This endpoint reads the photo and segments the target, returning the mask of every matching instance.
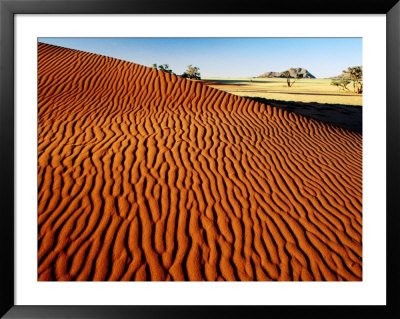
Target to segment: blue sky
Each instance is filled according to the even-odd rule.
[[[292,67],[303,67],[315,76],[320,78],[338,75],[345,69],[350,66],[362,65],[362,38],[357,38],[38,38],[40,42],[96,53],[150,66],[154,63],[161,64],[167,63],[176,74],[182,74],[185,70],[187,65],[191,64],[200,68],[201,77],[248,77],[257,76],[268,71],[275,71],[280,72]]]

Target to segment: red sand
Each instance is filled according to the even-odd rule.
[[[362,138],[360,134],[331,126],[291,113],[217,90],[198,82],[185,79],[146,67],[112,58],[39,43],[38,84],[38,277],[40,281],[103,280],[188,280],[192,281],[299,280],[362,280]]]

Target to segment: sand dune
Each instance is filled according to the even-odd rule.
[[[38,50],[38,278],[42,281],[95,280],[211,281],[222,280],[235,281],[362,280],[362,136],[358,133],[331,126],[291,113],[217,90],[202,84],[139,65],[108,57],[39,43]]]

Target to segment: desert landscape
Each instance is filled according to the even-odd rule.
[[[282,101],[274,105],[261,99],[282,100],[282,96],[259,95],[249,91],[265,90],[262,83],[271,84],[275,94],[280,94],[283,79],[260,78],[229,82],[216,78],[193,80],[157,69],[107,56],[46,44],[38,42],[38,281],[362,281],[362,138],[361,123],[345,119],[351,108],[330,106],[325,113],[309,104],[286,109]],[[305,103],[328,103],[354,105],[358,117],[361,113],[361,96],[340,92],[332,85],[331,100],[296,100]],[[299,79],[293,87],[295,93],[315,93],[313,85],[325,85],[324,80]],[[314,118],[307,113],[318,113]],[[336,120],[329,119],[334,112]],[[307,85],[311,91],[301,89]]]
[[[259,97],[272,100],[280,100],[300,102],[315,102],[323,104],[336,104],[358,106],[362,106],[362,95],[351,92],[346,92],[340,91],[335,87],[331,85],[331,79],[310,79],[306,78],[297,80],[289,92],[286,87],[286,79],[282,78],[203,78],[203,80],[209,82],[212,87],[237,95],[245,97]]]

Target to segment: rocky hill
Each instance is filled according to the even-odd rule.
[[[315,78],[315,76],[313,75],[307,70],[303,68],[291,68],[289,69],[288,69],[290,76],[288,77],[292,78],[296,78],[298,75],[302,74],[303,76],[303,78]],[[280,72],[268,72],[261,74],[263,75],[258,76],[258,78],[286,78],[286,77],[283,73],[284,71]]]
[[[330,77],[329,78],[329,79],[338,80],[344,78],[349,78],[349,75],[347,73],[343,72],[342,73],[336,76]]]
[[[343,70],[341,74],[327,78],[330,79],[339,80],[343,78],[345,78],[349,79],[350,77],[349,73],[344,70]],[[355,66],[350,68],[354,68],[361,67],[361,74],[362,72],[362,66]],[[362,77],[362,74],[361,75]]]

